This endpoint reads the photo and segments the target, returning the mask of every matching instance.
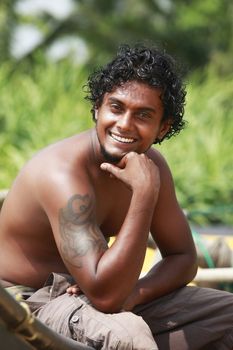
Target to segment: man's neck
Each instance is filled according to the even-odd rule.
[[[92,163],[99,167],[102,162],[106,161],[101,151],[101,149],[97,134],[95,128],[94,128],[90,130],[90,137],[91,155],[91,159]]]

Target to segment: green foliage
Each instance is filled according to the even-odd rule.
[[[223,223],[233,225],[233,167],[232,163],[233,145],[232,139],[233,129],[233,75],[223,78],[218,76],[215,69],[211,68],[204,73],[194,74],[189,83],[187,99],[186,114],[186,118],[188,122],[187,128],[176,138],[164,143],[161,147],[162,151],[168,160],[172,169],[175,180],[178,198],[183,207],[187,210],[190,220],[200,224],[207,223]]]
[[[0,5],[0,25],[5,50],[1,50],[6,53],[10,45],[10,34],[16,25],[30,23],[40,29],[44,36],[42,42],[28,54],[33,62],[34,54],[39,50],[46,50],[55,42],[60,39],[69,36],[81,38],[85,43],[88,49],[91,67],[107,60],[122,42],[129,43],[140,41],[150,41],[167,49],[173,55],[181,58],[188,68],[201,67],[209,63],[213,56],[218,57],[222,54],[229,58],[229,69],[231,69],[233,47],[232,43],[233,27],[233,2],[228,0],[179,0],[175,1],[167,0],[126,0],[100,0],[74,0],[74,9],[67,18],[60,19],[48,13],[44,12],[35,15],[21,15],[14,10],[14,4],[21,1],[2,0],[3,5]],[[1,27],[1,8],[4,8],[4,20]],[[0,61],[5,58],[4,55]]]
[[[0,69],[0,147],[1,151],[0,164],[0,188],[4,188],[8,187],[20,168],[24,163],[34,152],[50,143],[85,129],[89,127],[92,123],[87,104],[84,100],[83,85],[85,82],[85,70],[63,63],[58,65],[46,64],[42,62],[29,71],[24,67],[9,77],[9,70],[6,66]]]
[[[16,1],[17,0],[4,0],[0,2],[0,62],[10,59],[10,46],[12,34],[12,32],[14,29],[17,22],[16,17],[14,11],[14,5]]]
[[[233,3],[228,0],[197,0],[193,1],[185,0],[178,0],[174,9],[174,15],[169,25],[171,30],[174,34],[173,39],[175,38],[173,46],[177,46],[177,51],[174,47],[173,51],[178,53],[189,65],[191,67],[199,67],[205,65],[211,61],[216,54],[222,53],[226,56],[232,57],[232,47],[233,23],[232,19],[233,13]]]

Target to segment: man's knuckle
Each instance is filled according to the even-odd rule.
[[[129,153],[128,152],[128,157],[130,157],[130,158],[135,156],[136,154],[136,152],[132,151]]]

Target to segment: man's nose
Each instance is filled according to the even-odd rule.
[[[119,118],[117,122],[117,127],[122,130],[128,130],[132,129],[132,124],[133,120],[131,119],[133,119],[131,114],[129,113],[126,113],[122,114]]]

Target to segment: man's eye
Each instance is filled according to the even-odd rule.
[[[121,111],[121,106],[120,106],[116,104],[111,104],[110,106],[112,111],[119,112]]]
[[[149,119],[150,118],[150,114],[146,112],[139,112],[138,115],[139,118],[144,119]]]

